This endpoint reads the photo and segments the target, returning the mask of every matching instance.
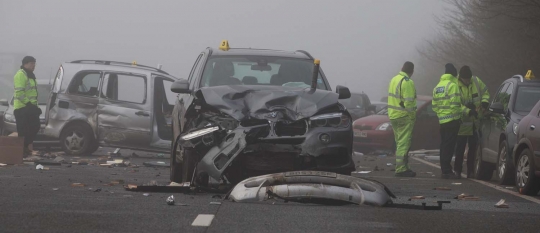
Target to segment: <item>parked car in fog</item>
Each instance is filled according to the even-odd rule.
[[[343,105],[344,105],[347,110],[350,114],[352,118],[353,121],[360,118],[376,113],[376,107],[371,105],[370,99],[369,98],[366,94],[362,93],[351,93],[351,97],[347,99],[340,99],[339,102]]]
[[[475,168],[475,178],[483,180],[491,180],[494,169],[500,184],[514,184],[516,172],[515,167],[517,158],[513,152],[515,144],[517,143],[517,133],[518,125],[522,118],[526,116],[540,99],[540,80],[525,80],[522,75],[515,75],[502,83],[499,88],[490,105],[488,115],[481,122],[481,127],[479,145],[476,155]]]
[[[170,125],[171,119],[171,114],[176,95],[169,90],[176,78],[161,69],[133,63],[91,60],[81,60],[63,63],[60,67],[54,80],[45,115],[45,134],[54,138],[58,138],[63,149],[68,154],[79,155],[90,154],[97,150],[99,145],[113,147],[156,152],[166,152],[170,150],[172,133]]]
[[[383,151],[395,153],[395,142],[393,130],[388,115],[387,106],[376,114],[359,119],[353,122],[354,138],[354,150],[358,152],[369,153],[376,151]],[[413,137],[412,141],[411,150],[426,149],[438,149],[440,145],[439,124],[436,113],[432,109],[432,105],[431,101],[432,97],[428,96],[417,96],[417,118],[413,133]]]
[[[513,152],[516,163],[516,174],[515,179],[516,185],[520,193],[530,195],[536,195],[540,190],[540,155],[540,130],[540,101],[538,101],[532,110],[519,122],[517,130],[518,142],[515,147]]]

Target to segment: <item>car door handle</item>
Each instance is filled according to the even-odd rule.
[[[530,125],[530,130],[535,130],[535,125]]]
[[[144,111],[139,111],[134,114],[140,116],[146,116],[144,117],[150,116],[150,114]]]

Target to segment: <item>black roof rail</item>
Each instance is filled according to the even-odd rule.
[[[296,52],[299,52],[304,54],[310,58],[310,59],[314,59],[314,57],[306,51],[302,50],[296,50]]]
[[[109,61],[101,60],[75,60],[68,63],[90,63],[107,65],[126,66],[135,66],[139,68],[143,68],[153,70],[158,72],[161,73],[169,75],[170,74],[160,69],[153,67],[137,64],[135,64],[124,62]]]
[[[525,81],[524,80],[522,75],[515,75],[511,77],[514,78],[518,78],[520,81],[521,82]]]

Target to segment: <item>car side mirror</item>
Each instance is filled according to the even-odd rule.
[[[9,103],[7,99],[0,99],[0,105],[3,106],[9,106]]]
[[[350,90],[346,87],[338,85],[336,87],[336,92],[339,96],[338,99],[347,99],[351,97],[351,95]]]
[[[496,102],[490,105],[492,106],[489,107],[489,111],[490,111],[494,113],[500,114],[504,114],[505,112],[504,113],[504,108],[503,104],[499,102]]]
[[[171,91],[175,93],[191,93],[191,91],[189,89],[189,81],[184,79],[178,79],[180,80],[176,80],[171,86]]]

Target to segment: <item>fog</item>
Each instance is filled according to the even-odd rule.
[[[417,46],[435,34],[436,26],[433,16],[442,12],[444,4],[440,1],[430,0],[395,0],[303,1],[251,1],[247,0],[211,1],[182,1],[96,0],[92,1],[28,0],[0,0],[0,53],[31,55],[37,58],[36,76],[48,80],[62,62],[80,59],[94,59],[133,62],[153,66],[163,63],[163,69],[177,77],[186,78],[198,54],[207,47],[217,47],[221,40],[227,39],[232,47],[268,48],[286,50],[306,50],[319,59],[333,89],[338,85],[345,85],[355,92],[365,91],[374,102],[386,95],[389,80],[399,71],[404,61],[409,60],[414,62],[418,59]],[[422,73],[419,69],[413,79],[420,79]],[[12,79],[13,75],[1,79]],[[16,73],[16,66],[11,73]]]

